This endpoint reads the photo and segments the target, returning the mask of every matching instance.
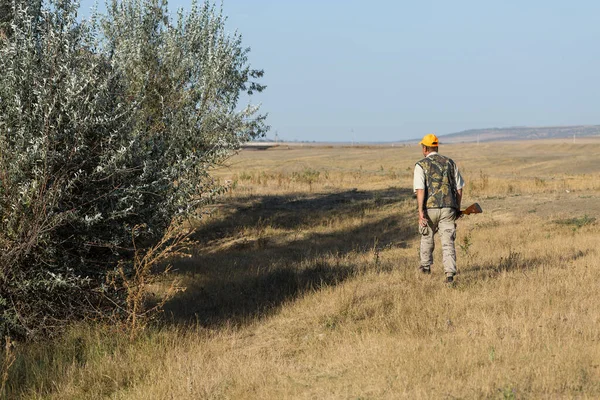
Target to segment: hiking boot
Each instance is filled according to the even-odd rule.
[[[431,273],[430,266],[420,266],[419,271],[424,274],[429,274]]]

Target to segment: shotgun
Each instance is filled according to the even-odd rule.
[[[482,209],[478,203],[475,203],[471,205],[464,210],[461,211],[461,216],[463,215],[467,215],[481,213],[483,212]]]

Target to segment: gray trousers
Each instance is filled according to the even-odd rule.
[[[441,240],[444,271],[447,276],[456,274],[456,258],[455,243],[456,233],[455,210],[451,208],[443,208],[439,209],[427,209],[428,221],[428,227],[418,227],[421,234],[420,253],[420,258],[421,266],[431,266],[433,263],[433,252],[435,247],[434,238],[435,234],[439,232]]]

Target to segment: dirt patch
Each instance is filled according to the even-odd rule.
[[[598,215],[600,212],[600,197],[597,193],[586,195],[579,193],[563,193],[565,194],[547,195],[543,194],[535,195],[524,195],[490,198],[479,201],[485,213],[497,216],[504,216],[520,217],[527,215],[534,215],[538,217],[551,219],[556,218],[568,218],[577,217],[585,215]]]

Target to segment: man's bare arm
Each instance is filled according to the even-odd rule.
[[[416,189],[417,200],[418,204],[419,218],[419,224],[422,226],[427,226],[427,216],[425,208],[425,190],[423,189]]]

